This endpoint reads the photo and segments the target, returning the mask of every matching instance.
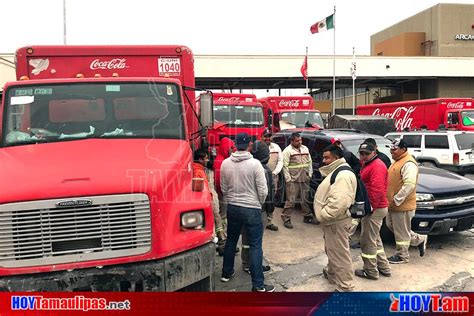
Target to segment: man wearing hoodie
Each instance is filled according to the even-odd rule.
[[[267,165],[270,157],[270,150],[268,146],[262,141],[256,141],[252,147],[251,153],[255,159],[259,160],[263,167],[265,171],[265,175],[268,189],[268,194],[265,202],[262,207],[262,221],[264,224],[267,219],[268,214],[272,214],[274,210],[273,197],[274,194],[272,176],[272,172]],[[243,270],[250,273],[250,259],[248,237],[245,228],[242,232],[242,245],[241,258],[242,262]],[[270,272],[271,268],[267,265],[262,265],[263,273]]]
[[[334,183],[331,186],[331,176],[337,169],[343,166],[349,167],[344,158],[342,150],[338,146],[333,144],[323,150],[323,162],[325,166],[319,168],[320,173],[325,178],[318,187],[314,199],[314,207],[316,218],[323,226],[325,249],[328,259],[328,266],[323,269],[323,274],[328,280],[330,284],[335,284],[337,291],[353,291],[353,268],[349,245],[349,235],[351,227],[351,218],[349,210],[350,206],[355,202],[355,197],[357,186],[356,176],[352,170],[340,170],[336,175]]]
[[[275,288],[271,285],[265,285],[262,264],[263,253],[262,248],[263,226],[261,214],[262,207],[268,194],[268,191],[264,168],[258,160],[253,158],[249,151],[251,140],[247,133],[239,133],[236,137],[236,142],[237,152],[234,153],[222,163],[220,180],[221,190],[224,200],[227,204],[228,225],[227,228],[227,240],[224,252],[224,257],[221,281],[228,282],[235,274],[234,268],[235,250],[242,228],[246,230],[250,252],[250,269],[252,281],[252,291],[263,292],[273,292]]]
[[[224,137],[221,141],[216,157],[213,164],[214,175],[214,179],[215,185],[219,200],[219,209],[224,226],[225,227],[227,226],[226,205],[223,201],[220,182],[220,176],[221,166],[224,160],[230,156],[235,150],[234,142],[230,138]]]

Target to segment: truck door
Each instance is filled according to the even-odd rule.
[[[448,128],[452,128],[458,130],[459,128],[459,124],[460,120],[459,115],[460,113],[457,111],[453,111],[449,112],[446,112],[446,116],[444,121],[446,125]]]

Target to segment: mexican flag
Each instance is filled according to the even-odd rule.
[[[329,30],[334,28],[334,14],[331,15],[322,20],[317,22],[311,26],[310,31],[312,34],[321,32]]]

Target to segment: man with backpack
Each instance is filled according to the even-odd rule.
[[[351,217],[349,209],[355,202],[357,186],[357,181],[356,176],[343,157],[343,153],[340,147],[333,144],[327,147],[323,151],[323,162],[325,166],[319,168],[320,173],[325,178],[318,187],[314,199],[314,208],[317,220],[323,225],[323,229],[325,245],[325,250],[328,257],[328,266],[323,269],[323,273],[330,283],[336,285],[336,291],[353,291],[353,269],[351,256],[349,246],[349,236],[351,225]],[[331,179],[334,172],[338,172],[334,179]],[[335,180],[331,185],[331,180]]]
[[[370,216],[363,217],[361,221],[362,226],[360,242],[361,244],[361,255],[363,262],[363,269],[355,269],[355,276],[372,280],[377,280],[380,274],[386,277],[391,277],[391,269],[385,253],[380,235],[380,231],[383,220],[388,214],[387,186],[388,172],[384,162],[377,156],[376,147],[370,142],[360,144],[359,151],[360,159],[363,163],[360,176],[367,190],[371,206],[373,211]]]

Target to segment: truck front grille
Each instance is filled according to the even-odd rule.
[[[151,226],[150,205],[147,195],[143,194],[119,195],[83,197],[71,199],[48,200],[5,204],[0,206],[0,266],[7,267],[17,267],[45,265],[104,259],[147,253],[151,247]],[[76,200],[87,201],[87,205],[73,204]]]

